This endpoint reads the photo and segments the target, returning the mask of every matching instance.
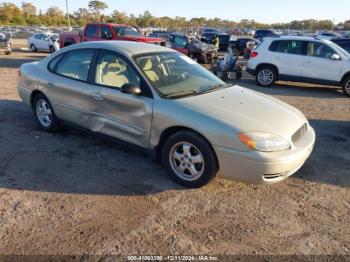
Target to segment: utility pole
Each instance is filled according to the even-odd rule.
[[[68,0],[66,0],[66,9],[68,24],[68,30],[71,31],[70,16],[69,15]]]

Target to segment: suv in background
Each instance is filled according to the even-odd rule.
[[[264,29],[262,30],[257,30],[254,35],[254,38],[260,41],[264,41],[262,40],[266,37],[272,37],[279,36],[279,34],[273,30],[270,30]]]
[[[342,86],[345,94],[350,96],[350,54],[340,47],[331,41],[308,37],[297,37],[285,36],[287,37],[267,38],[252,52],[247,64],[247,71],[256,76],[257,83],[261,86],[271,86],[275,81],[280,80],[332,85]]]

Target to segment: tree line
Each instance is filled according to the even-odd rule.
[[[70,21],[72,26],[84,26],[86,23],[95,22],[123,23],[141,27],[174,28],[197,27],[201,27],[234,28],[259,29],[262,28],[288,29],[295,30],[331,30],[340,25],[343,30],[350,30],[350,20],[336,25],[330,20],[314,20],[312,19],[300,21],[292,21],[289,23],[280,23],[270,24],[262,23],[252,20],[244,19],[239,22],[217,18],[208,19],[203,17],[188,19],[180,16],[172,17],[165,16],[161,17],[153,16],[148,10],[137,16],[133,14],[129,14],[115,9],[111,14],[107,15],[101,12],[109,7],[102,1],[95,0],[88,3],[88,8],[81,8],[69,14]],[[27,2],[22,2],[21,7],[9,2],[2,2],[0,5],[0,25],[31,25],[54,26],[68,26],[68,19],[64,12],[59,8],[55,6],[50,7],[44,12],[31,3]]]

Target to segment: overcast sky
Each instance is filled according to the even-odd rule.
[[[279,22],[288,22],[292,20],[313,19],[324,19],[335,20],[335,22],[342,22],[346,20],[350,20],[350,0],[333,0],[329,1],[323,0],[216,0],[137,0],[105,0],[104,2],[110,7],[104,13],[108,14],[115,10],[123,11],[137,15],[148,9],[154,16],[184,16],[188,18],[197,17],[201,17],[212,18],[217,17],[237,21],[244,19],[253,19],[260,22],[270,23]],[[65,0],[16,0],[12,1],[6,0],[20,6],[22,1],[34,3],[38,9],[44,11],[51,6],[58,6],[65,11]],[[89,0],[68,0],[71,13],[81,7],[87,8]]]

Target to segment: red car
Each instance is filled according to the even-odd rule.
[[[81,42],[93,41],[110,40],[133,41],[138,42],[151,43],[155,44],[164,45],[165,43],[163,39],[146,37],[136,28],[128,25],[122,24],[98,23],[100,24],[87,24],[82,32],[78,33],[63,33],[59,35],[59,42],[61,48],[69,45]]]

